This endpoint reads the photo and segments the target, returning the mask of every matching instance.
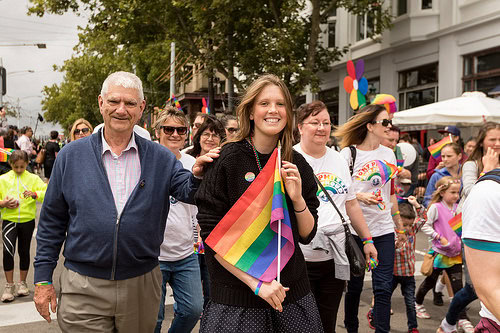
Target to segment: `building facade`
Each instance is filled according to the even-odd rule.
[[[346,63],[349,59],[355,61],[363,58],[365,65],[364,75],[369,83],[368,101],[378,93],[387,93],[396,97],[399,111],[422,105],[460,96],[465,91],[482,91],[492,97],[497,96],[500,89],[500,0],[386,0],[383,5],[390,6],[394,16],[393,27],[378,37],[379,43],[367,37],[374,19],[367,15],[361,17],[352,15],[339,8],[335,15],[330,17],[322,32],[322,42],[339,46],[350,45],[350,49],[341,62],[335,64],[330,72],[321,74],[322,82],[321,90],[318,94],[306,93],[306,101],[319,99],[326,103],[334,123],[342,124],[353,114],[349,104],[349,96],[343,88],[343,80],[347,74]],[[434,128],[431,124],[428,129]]]

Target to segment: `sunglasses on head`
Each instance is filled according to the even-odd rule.
[[[81,129],[75,129],[74,132],[75,135],[79,135],[81,131],[82,134],[86,134],[90,132],[90,129],[88,128],[85,128]]]
[[[163,131],[165,135],[172,135],[176,130],[178,134],[179,135],[185,135],[187,132],[187,127],[183,127],[167,126],[160,126],[160,127]]]
[[[226,130],[230,133],[234,133],[238,131],[239,129],[240,128],[227,127]]]
[[[376,124],[380,123],[383,127],[388,127],[389,123],[392,127],[392,120],[390,119],[383,119],[381,120],[372,122],[374,123],[372,124]]]

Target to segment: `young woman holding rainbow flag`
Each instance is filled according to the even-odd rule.
[[[308,282],[304,257],[297,242],[308,244],[316,234],[318,201],[316,197],[316,186],[312,169],[301,155],[292,149],[293,114],[290,93],[282,81],[274,75],[264,75],[250,85],[237,109],[240,127],[237,137],[223,147],[219,158],[205,175],[196,197],[199,212],[197,216],[206,248],[206,259],[211,281],[211,299],[203,313],[200,332],[323,332],[317,307]],[[277,148],[281,141],[281,159]]]

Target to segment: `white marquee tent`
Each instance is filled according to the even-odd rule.
[[[393,123],[399,126],[431,124],[434,125],[459,125],[468,126],[481,125],[486,121],[500,122],[500,100],[487,97],[484,93],[478,92],[466,92],[460,97],[454,98],[398,112],[396,112],[393,119]]]

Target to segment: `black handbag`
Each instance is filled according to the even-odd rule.
[[[365,270],[366,264],[366,260],[365,256],[359,247],[350,230],[347,223],[344,218],[337,206],[327,191],[316,176],[314,176],[316,182],[328,199],[335,209],[339,215],[341,219],[345,234],[345,251],[349,262],[351,275],[355,277],[359,277],[363,275]]]

